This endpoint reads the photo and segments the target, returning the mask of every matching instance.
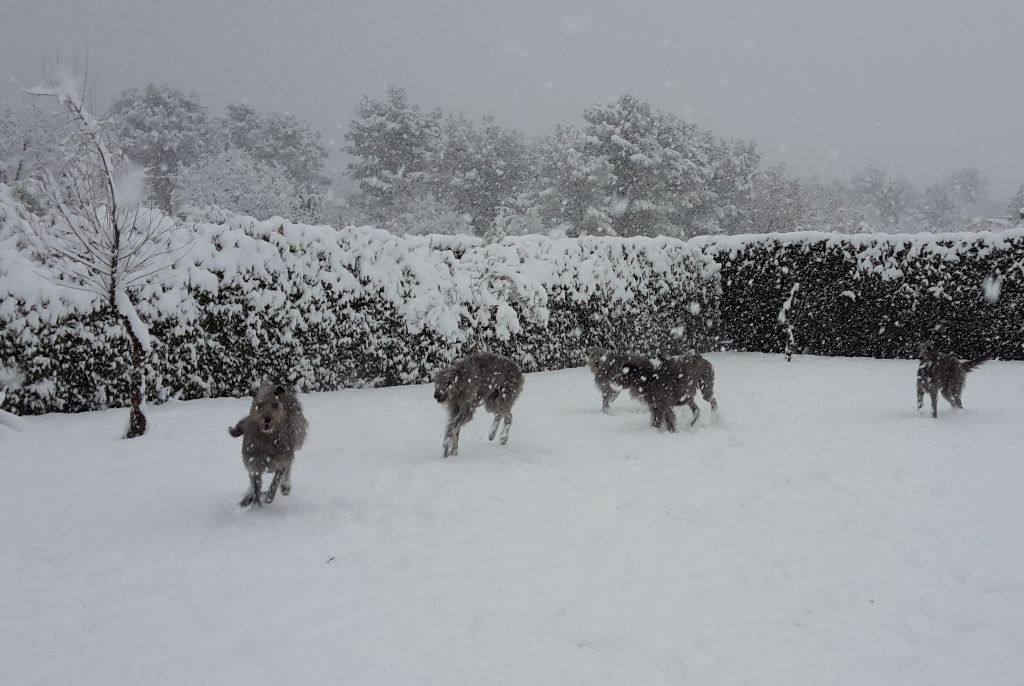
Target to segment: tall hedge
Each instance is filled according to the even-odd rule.
[[[783,352],[787,335],[778,315],[795,284],[800,284],[785,319],[793,331],[797,352],[835,356],[866,356],[880,358],[916,358],[921,340],[932,339],[962,358],[989,353],[1005,359],[1024,359],[1024,295],[1020,281],[1024,267],[1024,230],[1012,230],[998,233],[885,235],[843,235],[820,233],[773,234],[694,240],[695,244],[720,265],[723,294],[720,305],[721,335],[727,346],[739,351]]]
[[[349,386],[427,382],[438,367],[470,351],[486,349],[511,356],[529,371],[581,365],[586,345],[624,346],[650,353],[710,347],[716,339],[719,286],[716,264],[694,247],[672,239],[554,239],[532,236],[485,244],[474,238],[402,237],[372,228],[334,229],[235,217],[222,224],[194,224],[196,244],[160,283],[133,293],[139,313],[151,329],[153,349],[145,370],[150,401],[244,395],[264,379],[286,379],[305,391],[333,390]],[[0,205],[0,366],[18,372],[23,381],[6,392],[5,409],[19,414],[88,410],[122,405],[128,400],[127,340],[117,319],[99,310],[95,299],[51,284],[18,245],[19,224],[32,218]]]

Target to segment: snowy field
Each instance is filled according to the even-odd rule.
[[[916,415],[913,362],[818,358],[715,354],[721,415],[673,435],[651,430],[645,410],[624,396],[606,417],[586,369],[529,375],[507,447],[486,441],[490,420],[480,415],[463,431],[459,457],[441,460],[442,411],[425,386],[315,394],[303,398],[312,431],[294,469],[293,494],[257,511],[236,508],[247,482],[236,441],[225,430],[248,409],[245,400],[180,401],[151,409],[151,434],[133,441],[118,440],[127,411],[29,418],[20,434],[0,426],[0,447],[6,477],[0,486],[5,523],[0,532],[0,671],[5,684],[490,684],[757,684],[986,684],[1024,684],[1024,415],[1024,363],[992,362],[970,375],[961,414],[942,403],[938,420]]]

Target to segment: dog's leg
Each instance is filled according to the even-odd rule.
[[[923,409],[923,401],[925,390],[925,385],[923,379],[919,376],[917,380],[917,409],[919,414],[921,414]]]
[[[648,402],[651,418],[651,426],[660,429],[661,427],[663,414],[657,403],[652,402]]]
[[[496,413],[489,432],[488,439],[489,441],[493,441],[497,433],[502,417],[501,415]]]
[[[262,474],[257,473],[250,473],[250,489],[239,503],[239,507],[247,507],[253,505],[261,505]]]
[[[677,427],[675,414],[671,404],[667,404],[663,411],[663,416],[666,430],[671,433],[675,433]]]
[[[443,456],[446,458],[454,454],[455,449],[453,436],[457,426],[457,415],[451,415],[447,423],[444,434],[443,445]]]
[[[289,495],[291,491],[291,483],[290,478],[291,466],[289,465],[284,471],[280,486],[281,494],[285,496]]]
[[[938,393],[937,389],[933,388],[934,389],[930,389],[930,395],[932,414],[932,418],[937,418],[937,405]]]
[[[285,473],[285,470],[275,471],[274,475],[264,499],[264,503],[269,505],[273,502],[280,482]]]
[[[453,454],[453,446],[452,435],[453,427],[449,424],[446,428],[442,445],[443,447],[443,457],[447,458]]]
[[[943,388],[941,392],[943,397],[954,409],[958,408],[958,403],[954,396],[949,389]]]
[[[500,445],[506,445],[508,441],[510,428],[512,423],[512,414],[507,412],[504,416],[504,422],[501,433],[500,440]]]
[[[619,394],[619,392],[610,386],[602,390],[602,412],[607,413],[609,412],[611,403],[615,401]]]
[[[688,398],[686,403],[690,408],[693,414],[693,416],[689,424],[691,427],[695,425],[700,416],[700,410],[693,397],[692,396]]]
[[[709,404],[713,412],[717,412],[718,408],[717,400],[715,398],[713,394],[713,390],[706,386],[701,389],[702,396],[705,401]]]
[[[457,412],[449,419],[446,428],[445,437],[443,445],[444,451],[444,457],[457,455],[458,451],[459,434],[461,427],[468,419],[465,413]]]

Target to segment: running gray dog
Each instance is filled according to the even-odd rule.
[[[612,383],[628,390],[636,397],[647,405],[650,412],[652,426],[672,432],[676,432],[676,419],[673,407],[684,394],[685,386],[679,365],[675,360],[665,360],[640,358],[625,362],[613,376]]]
[[[512,360],[492,353],[476,353],[459,360],[438,372],[435,378],[434,399],[447,407],[449,417],[445,430],[443,444],[443,454],[445,458],[458,454],[460,428],[471,420],[477,407],[483,404],[486,410],[495,415],[489,434],[489,440],[494,440],[503,419],[500,441],[501,445],[506,445],[512,420],[512,408],[523,388],[524,380],[522,372]]]
[[[273,503],[279,484],[282,495],[289,495],[291,488],[290,475],[295,453],[304,443],[308,426],[301,405],[292,388],[276,384],[264,384],[253,397],[249,414],[228,430],[232,437],[243,436],[242,451],[242,461],[249,473],[250,488],[239,503],[240,507]],[[273,478],[266,494],[262,494],[262,475],[266,472],[273,472]]]
[[[587,351],[588,365],[593,373],[595,382],[602,395],[602,411],[607,412],[611,403],[618,395],[621,388],[627,388],[633,396],[650,406],[651,393],[643,391],[646,381],[634,375],[623,375],[627,367],[646,370],[649,364],[655,370],[652,384],[668,387],[675,395],[672,405],[687,405],[694,414],[690,426],[697,422],[701,412],[695,401],[698,391],[715,413],[718,406],[714,394],[715,373],[711,363],[693,350],[689,351],[683,355],[661,359],[650,360],[641,356],[611,352],[599,347],[590,347]],[[651,419],[655,426],[661,425],[661,421],[656,423]],[[631,379],[631,383],[622,383]]]
[[[699,391],[704,401],[708,403],[713,413],[718,411],[718,405],[714,393],[715,372],[712,363],[695,351],[691,350],[684,354],[670,359],[675,361],[677,365],[677,372],[681,374],[680,378],[684,381],[683,388],[683,395],[678,399],[677,404],[687,404],[694,413],[691,425],[695,423],[700,414],[694,399]]]
[[[917,407],[919,414],[923,407],[923,398],[925,393],[930,394],[932,417],[937,419],[937,399],[939,392],[955,409],[963,409],[961,397],[965,384],[967,374],[991,359],[990,354],[966,361],[962,361],[950,354],[937,352],[934,341],[924,341],[920,347],[920,360],[917,373]]]

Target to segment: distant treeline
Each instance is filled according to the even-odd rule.
[[[397,233],[470,234],[488,238],[537,233],[568,235],[666,236],[782,232],[807,229],[848,233],[947,231],[962,229],[980,214],[1013,225],[1024,206],[1024,185],[1010,200],[991,199],[984,176],[974,168],[964,168],[921,190],[872,166],[844,181],[823,182],[796,178],[782,166],[764,167],[754,141],[725,139],[629,95],[584,110],[581,125],[558,126],[550,135],[530,137],[485,118],[481,121],[416,106],[401,88],[389,88],[382,97],[364,97],[346,131],[343,150],[349,157],[347,184],[324,173],[331,152],[319,133],[290,113],[260,112],[245,104],[230,105],[223,116],[212,116],[197,95],[167,84],[151,84],[121,93],[108,112],[105,123],[116,132],[122,154],[145,169],[147,202],[175,215],[209,219],[227,211],[262,218],[279,215],[297,222],[376,225]],[[0,182],[11,185],[28,204],[45,212],[45,201],[32,190],[42,175],[59,174],[66,159],[67,122],[24,94],[0,100]],[[330,189],[344,185],[358,189],[343,197]]]

